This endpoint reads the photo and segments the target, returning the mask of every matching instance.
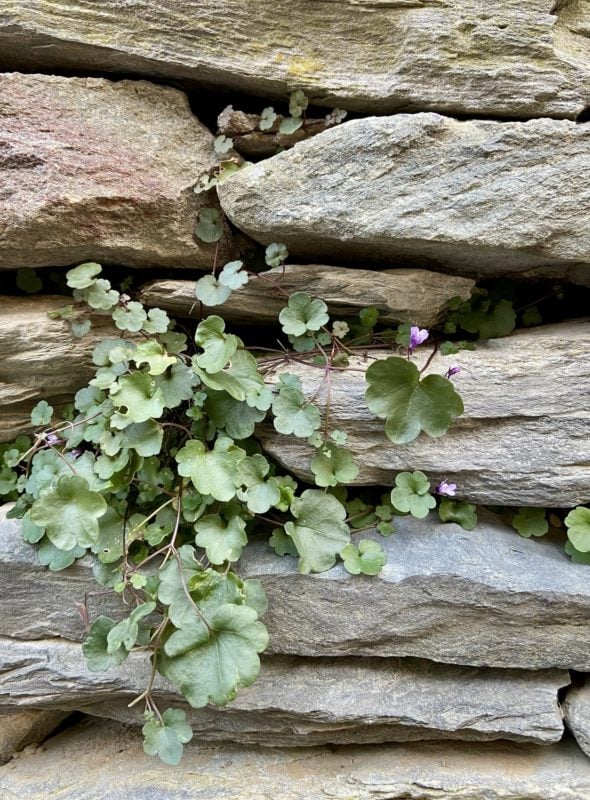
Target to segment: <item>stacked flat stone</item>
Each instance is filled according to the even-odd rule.
[[[275,320],[286,291],[308,291],[324,298],[334,318],[345,319],[374,304],[387,324],[440,325],[453,298],[468,299],[476,281],[492,278],[559,280],[590,288],[590,124],[583,121],[590,101],[590,11],[585,0],[468,0],[333,0],[325,3],[259,0],[3,1],[0,19],[0,275],[22,266],[50,271],[89,260],[139,271],[139,300],[188,320],[198,319],[193,280],[254,244],[286,243],[292,256],[285,270],[268,270],[214,310],[231,324],[265,326]],[[310,800],[320,795],[344,800],[464,798],[468,800],[582,800],[590,794],[590,625],[589,566],[570,562],[559,542],[524,540],[492,513],[482,513],[474,531],[428,519],[397,518],[395,534],[382,540],[389,562],[378,577],[350,576],[341,565],[319,575],[300,575],[294,558],[278,558],[262,540],[250,543],[239,566],[244,576],[261,579],[269,600],[270,645],[258,680],[224,708],[188,709],[197,743],[189,746],[179,773],[142,758],[138,727],[142,716],[127,705],[145,686],[149,664],[137,653],[108,673],[90,673],[80,651],[85,632],[76,604],[97,587],[86,557],[61,573],[47,573],[4,510],[0,516],[0,762],[25,746],[27,754],[0,767],[0,795],[21,800],[58,795],[66,800],[215,798]],[[413,468],[458,483],[458,498],[485,505],[569,508],[590,502],[589,331],[587,320],[569,320],[482,342],[454,357],[435,356],[429,367],[442,375],[459,359],[463,371],[453,378],[466,408],[447,436],[394,447],[365,405],[362,371],[339,371],[331,380],[330,421],[347,434],[360,468],[356,485],[390,485],[396,472]],[[0,442],[31,430],[29,411],[41,397],[59,409],[92,375],[91,353],[98,340],[116,333],[107,316],[97,317],[88,336],[75,340],[66,321],[46,316],[68,303],[62,296],[0,297]],[[316,107],[347,109],[353,119],[332,127],[315,108],[306,130],[294,138],[251,136],[255,157],[290,148],[240,170],[217,190],[196,194],[192,188],[217,166],[213,133],[197,117],[216,91],[253,93],[264,107],[301,88]],[[266,452],[303,480],[310,480],[310,448],[263,425],[255,433]],[[218,247],[193,236],[200,212],[209,205],[224,211],[229,222]],[[118,596],[89,596],[91,615],[126,616]],[[34,749],[73,710],[95,719]],[[323,398],[316,369],[294,363],[306,396]],[[172,685],[159,678],[153,691],[165,704],[186,707]],[[360,367],[387,355],[379,350],[352,366]],[[239,99],[226,93],[219,107]]]

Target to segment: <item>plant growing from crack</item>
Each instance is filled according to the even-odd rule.
[[[90,323],[95,314],[110,315],[119,334],[99,342],[93,351],[96,374],[59,417],[45,400],[38,402],[30,417],[38,433],[2,447],[0,490],[7,499],[17,499],[9,516],[21,518],[24,540],[37,545],[40,560],[52,570],[62,570],[89,552],[95,557],[94,574],[102,588],[120,595],[129,613],[123,619],[91,618],[87,599],[80,610],[88,631],[83,647],[89,669],[100,671],[123,663],[131,651],[144,652],[152,664],[147,688],[131,705],[145,705],[145,749],[170,764],[177,763],[191,734],[183,708],[158,708],[158,675],[172,681],[192,708],[227,703],[256,679],[269,637],[261,620],[267,606],[260,582],[242,579],[234,568],[250,538],[265,534],[277,554],[297,556],[302,573],[329,570],[339,559],[352,574],[377,575],[387,558],[378,539],[354,539],[364,530],[375,527],[381,536],[392,534],[394,515],[408,510],[418,516],[435,504],[426,476],[416,473],[397,476],[398,487],[374,508],[347,499],[343,484],[353,482],[359,472],[345,434],[330,425],[329,388],[332,371],[344,369],[359,346],[354,337],[370,344],[377,314],[365,309],[356,325],[337,320],[330,326],[326,303],[304,293],[286,294],[279,321],[288,346],[277,351],[250,351],[217,314],[204,317],[190,333],[176,328],[162,309],[149,309],[112,287],[97,263],[85,263],[67,272],[77,318]],[[385,420],[390,438],[407,441],[422,430],[440,436],[463,407],[448,378],[422,375],[412,361],[414,328],[405,354],[376,362],[368,369],[367,403]],[[315,450],[309,466],[316,486],[304,486],[268,460],[253,437],[256,425],[269,417],[278,433],[306,439]],[[197,282],[195,302],[217,305],[255,276],[236,260]],[[291,363],[312,364],[319,369],[320,386],[329,390],[323,413],[313,397],[305,395],[299,376],[284,370]],[[268,246],[265,259],[270,267],[285,263],[288,254],[283,244]],[[199,220],[199,232],[214,241],[219,232],[214,214]],[[400,398],[395,408],[390,401],[392,391]]]
[[[362,309],[356,320],[330,320],[327,303],[302,291],[290,294],[281,288],[280,275],[257,274],[238,259],[219,266],[217,245],[212,272],[195,282],[195,307],[219,307],[250,281],[270,281],[285,301],[278,319],[283,337],[278,348],[248,347],[217,314],[202,317],[194,329],[182,329],[160,308],[148,308],[112,286],[96,263],[85,263],[66,273],[75,302],[52,315],[71,322],[73,336],[85,336],[95,315],[109,315],[119,334],[97,344],[92,355],[97,374],[58,415],[44,399],[31,411],[34,438],[24,436],[0,448],[0,494],[16,503],[9,516],[22,519],[23,538],[38,548],[39,560],[51,570],[62,570],[89,552],[95,557],[93,572],[103,591],[119,594],[128,612],[122,619],[90,618],[89,597],[79,607],[88,635],[82,647],[90,670],[101,671],[122,664],[132,652],[144,652],[152,667],[146,688],[130,705],[144,705],[144,750],[176,765],[192,735],[185,709],[158,707],[159,675],[174,684],[191,708],[226,704],[256,679],[269,636],[262,621],[267,603],[261,583],[240,577],[236,566],[250,539],[263,536],[278,555],[296,557],[301,573],[322,572],[339,562],[352,574],[377,575],[387,562],[380,538],[394,534],[395,516],[410,514],[421,520],[437,505],[440,518],[472,530],[477,520],[474,505],[455,499],[457,485],[442,479],[433,490],[426,475],[418,470],[398,473],[393,489],[370,501],[348,496],[346,485],[355,482],[359,471],[345,432],[333,427],[330,412],[332,374],[351,368],[352,357],[378,347],[394,354],[365,365],[367,408],[385,422],[385,433],[393,444],[407,444],[420,435],[443,436],[464,407],[451,379],[461,371],[457,364],[442,375],[428,373],[435,353],[456,353],[470,342],[434,342],[431,355],[420,369],[414,361],[415,351],[432,343],[431,332],[410,324],[380,329],[377,308]],[[470,302],[453,302],[445,332],[505,336],[514,326],[513,307],[479,292]],[[303,439],[310,445],[309,486],[284,473],[264,455],[254,435],[256,426],[267,420],[279,434]],[[590,559],[590,511],[581,507],[566,517],[576,560]],[[212,207],[201,210],[194,234],[207,243],[219,245],[226,231],[219,209]],[[514,526],[522,536],[541,536],[548,526],[543,509],[520,509],[514,518]],[[305,121],[306,98],[294,92],[283,132],[298,129]],[[226,180],[240,165],[230,158],[195,188],[198,193]],[[279,270],[289,257],[286,246],[273,242],[264,252],[266,266]],[[317,369],[317,386],[310,390],[290,368],[301,364]],[[24,291],[40,288],[35,274],[25,273],[21,280]],[[215,144],[220,156],[230,152],[232,141],[222,137]],[[261,129],[274,125],[273,108],[262,112]],[[337,124],[342,116],[333,111],[326,124]],[[357,538],[366,530],[377,532],[368,538]]]

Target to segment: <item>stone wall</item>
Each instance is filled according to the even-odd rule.
[[[267,337],[288,292],[305,291],[323,298],[337,320],[374,305],[387,325],[442,326],[453,298],[468,299],[481,282],[502,279],[532,295],[550,285],[578,299],[554,319],[428,362],[440,375],[459,360],[463,371],[454,379],[466,409],[446,436],[393,446],[364,402],[364,368],[390,353],[380,348],[353,358],[350,371],[335,372],[327,389],[310,363],[291,363],[307,398],[329,399],[332,423],[347,433],[360,467],[355,486],[388,486],[400,470],[421,469],[431,481],[456,481],[458,498],[483,506],[475,529],[400,516],[390,538],[368,531],[387,550],[388,564],[377,577],[351,576],[341,565],[318,575],[301,575],[292,556],[279,559],[262,540],[248,547],[240,564],[241,576],[260,580],[267,594],[270,643],[258,681],[223,708],[190,709],[163,678],[155,682],[155,696],[189,711],[195,739],[178,771],[142,763],[135,729],[142,719],[129,704],[145,685],[149,664],[137,653],[108,673],[89,671],[82,654],[85,597],[93,614],[126,615],[118,595],[97,593],[88,556],[60,572],[48,572],[16,522],[0,515],[0,760],[45,737],[72,712],[85,712],[87,722],[0,769],[0,786],[7,797],[126,798],[236,797],[349,798],[504,800],[583,800],[590,792],[590,621],[590,566],[569,560],[557,533],[539,541],[518,537],[499,507],[543,507],[557,512],[590,502],[590,327],[578,314],[590,287],[590,8],[585,0],[422,1],[176,0],[38,2],[4,0],[0,19],[0,443],[32,430],[30,411],[40,398],[61,409],[92,376],[91,350],[114,330],[108,317],[98,315],[89,334],[78,338],[60,315],[65,269],[93,260],[134,278],[134,296],[195,329],[195,281],[213,264],[278,241],[289,246],[289,264],[264,272],[214,310],[241,333]],[[310,446],[262,424],[255,434],[265,452],[300,479],[310,481]],[[304,129],[292,135],[258,128],[261,109],[271,102],[285,112],[289,91],[303,89],[314,108]],[[232,159],[253,161],[215,189],[196,194],[192,189],[219,164],[213,141],[218,133],[234,137]],[[215,246],[193,235],[200,212],[209,205],[223,212],[224,235]],[[23,291],[15,270],[25,268],[46,279],[41,293]],[[335,106],[350,113],[345,122],[329,126],[322,115]]]

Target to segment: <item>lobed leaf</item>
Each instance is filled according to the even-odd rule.
[[[568,538],[573,546],[578,552],[585,553],[590,552],[590,508],[579,506],[569,512],[564,521],[567,531]]]
[[[403,513],[409,513],[416,518],[421,519],[425,518],[431,509],[436,508],[436,500],[430,493],[430,483],[426,475],[422,471],[402,472],[395,477],[395,486],[391,493],[391,502],[396,509]]]
[[[203,442],[196,440],[189,440],[176,455],[176,460],[178,464],[178,471],[181,476],[190,478],[195,488],[202,494],[209,494],[217,500],[224,502],[231,500],[236,494],[237,471],[239,463],[245,455],[244,451],[233,444],[232,440],[226,439],[217,439],[213,450],[209,451]]]
[[[196,535],[195,541],[198,546],[205,548],[207,557],[212,564],[219,565],[224,563],[237,561],[241,556],[243,548],[247,543],[247,537],[245,531],[246,521],[238,515],[232,515],[226,522],[218,513],[200,518],[195,524]]]
[[[239,688],[249,686],[257,677],[260,667],[259,653],[265,649],[268,643],[268,635],[263,625],[258,621],[256,610],[244,605],[226,604],[215,609],[208,618],[209,629],[205,633],[191,638],[183,636],[185,643],[181,654],[170,657],[169,652],[179,631],[171,636],[166,643],[158,664],[161,673],[180,688],[181,692],[193,707],[200,708],[210,703],[224,705],[235,698]]]
[[[476,505],[464,501],[458,501],[447,498],[442,498],[438,511],[441,522],[454,522],[458,524],[465,530],[473,530],[477,523]]]
[[[537,537],[545,535],[549,530],[549,523],[546,518],[546,513],[544,508],[522,508],[513,516],[512,525],[522,537],[528,538],[532,536]]]
[[[377,542],[369,539],[359,541],[358,546],[352,543],[347,545],[340,553],[345,569],[350,573],[354,575],[360,574],[371,575],[377,575],[388,560],[381,545]]]
[[[54,488],[46,490],[33,505],[30,512],[30,519],[34,524],[45,528],[48,539],[60,550],[70,550],[77,546],[87,547],[92,545],[98,540],[99,528],[98,519],[106,512],[107,503],[101,494],[89,490],[87,481],[83,477],[62,475]]]
[[[334,497],[318,490],[308,489],[292,502],[291,511],[295,520],[285,523],[285,531],[293,540],[300,556],[299,571],[303,573],[321,572],[331,568],[335,563],[336,557],[350,541],[350,533],[346,520],[346,511],[343,505]]]
[[[285,334],[296,336],[301,336],[310,331],[317,331],[329,321],[326,304],[321,300],[311,298],[306,292],[294,292],[289,298],[287,307],[282,309],[279,315],[279,321]]]
[[[186,719],[186,712],[180,709],[166,709],[163,714],[161,722],[154,717],[153,713],[148,713],[146,722],[142,729],[144,739],[143,748],[147,755],[158,755],[162,762],[171,766],[176,766],[181,761],[183,750],[183,745],[191,741],[193,734],[192,730]]]
[[[432,437],[438,438],[448,431],[454,418],[462,414],[464,409],[462,400],[449,380],[438,375],[429,375],[421,380],[419,371],[414,363],[400,357],[390,357],[386,359],[376,361],[367,369],[366,378],[369,385],[365,395],[368,408],[377,416],[386,420],[385,432],[389,439],[396,444],[406,444],[412,441],[423,431]]]

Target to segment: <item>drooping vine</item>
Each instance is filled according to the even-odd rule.
[[[296,556],[301,573],[326,571],[340,561],[350,574],[378,575],[387,559],[379,539],[394,534],[396,516],[410,514],[421,520],[436,507],[442,522],[456,522],[471,531],[477,521],[475,505],[454,499],[458,486],[444,479],[433,488],[423,471],[407,471],[392,477],[393,488],[372,498],[349,495],[345,487],[355,481],[359,470],[345,432],[333,427],[330,414],[330,383],[333,372],[348,369],[352,357],[377,346],[393,354],[371,362],[366,371],[368,409],[384,422],[386,436],[395,445],[407,444],[420,435],[443,436],[464,409],[453,382],[459,363],[442,375],[430,373],[431,356],[420,370],[413,359],[419,347],[450,354],[474,345],[469,341],[441,342],[416,325],[380,326],[377,308],[363,308],[355,319],[331,321],[326,302],[307,293],[282,291],[279,272],[274,278],[251,271],[240,258],[218,266],[216,258],[211,272],[195,282],[195,302],[200,320],[192,328],[180,327],[160,308],[146,308],[128,294],[129,284],[114,288],[96,263],[84,263],[66,272],[73,302],[51,315],[71,322],[73,336],[86,336],[96,315],[111,317],[115,335],[97,343],[92,355],[96,374],[68,406],[55,409],[42,399],[30,414],[35,433],[0,447],[0,495],[15,503],[8,516],[21,519],[24,540],[37,547],[40,562],[58,571],[90,552],[95,558],[94,576],[103,589],[119,595],[127,615],[118,620],[92,614],[87,604],[80,609],[88,632],[82,648],[90,670],[102,671],[123,663],[131,651],[144,653],[151,666],[147,687],[130,705],[144,710],[144,751],[176,765],[192,735],[185,709],[158,707],[158,675],[173,683],[191,708],[226,704],[256,679],[269,636],[262,621],[267,603],[259,581],[242,579],[236,566],[250,539],[264,537],[279,556]],[[222,305],[250,281],[272,281],[285,301],[277,320],[282,336],[278,347],[247,346],[219,315],[204,310]],[[444,332],[486,336],[510,333],[516,318],[511,304],[479,292],[469,301],[452,301]],[[264,453],[255,437],[256,427],[266,421],[280,434],[304,439],[312,449],[308,471],[315,483],[308,485],[283,472]],[[580,507],[566,516],[571,556],[590,562],[590,510]],[[513,519],[514,528],[523,536],[541,536],[550,528],[543,509],[519,509]],[[225,223],[217,207],[202,209],[194,233],[206,242],[217,243],[224,235]],[[294,92],[282,132],[293,132],[303,125],[307,98]],[[295,363],[318,368],[318,388],[311,396],[289,367]],[[224,180],[241,165],[229,159],[195,188],[199,193]],[[263,255],[267,267],[280,268],[289,258],[284,244],[272,243]],[[25,291],[38,289],[36,275],[27,273],[20,279]],[[262,111],[261,130],[274,125],[273,108]],[[232,142],[223,137],[215,142],[220,156],[230,152]],[[326,122],[337,125],[341,115]]]

